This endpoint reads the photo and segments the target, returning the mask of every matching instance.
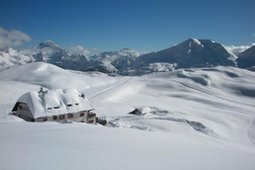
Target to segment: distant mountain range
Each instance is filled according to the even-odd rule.
[[[229,66],[245,68],[249,68],[255,66],[255,45],[245,50],[241,49],[233,48],[233,51],[220,43],[211,40],[197,39],[189,39],[175,46],[162,50],[142,55],[135,51],[127,48],[117,51],[103,52],[99,54],[91,56],[87,56],[61,47],[52,41],[40,43],[35,49],[17,50],[11,48],[0,51],[0,70],[7,68],[14,65],[41,61],[53,64],[66,69],[85,71],[98,71],[106,73],[133,74],[142,74],[154,72],[169,71],[179,68],[211,67],[220,65],[225,66]]]

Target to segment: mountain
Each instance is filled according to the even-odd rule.
[[[16,50],[12,48],[10,48],[0,51],[0,71],[11,66],[16,65],[20,65],[29,63],[33,62],[33,58],[28,56],[21,51]]]
[[[173,47],[156,52],[151,53],[143,55],[138,58],[135,63],[135,67],[139,67],[148,65],[152,63],[167,63],[176,64],[178,68],[200,67],[221,65],[226,66],[236,66],[234,61],[236,57],[232,54],[227,51],[222,44],[215,42],[211,40],[205,40],[189,39]]]
[[[41,61],[49,63],[62,67],[62,68],[71,69],[77,70],[86,71],[86,66],[88,65],[89,61],[88,57],[84,55],[78,54],[72,54],[72,53],[56,44],[52,41],[46,41],[48,42],[40,43],[38,46],[35,50],[33,57],[35,60],[36,61]]]
[[[255,45],[251,47],[238,55],[238,59],[236,60],[239,67],[243,68],[247,68],[250,67],[255,66]]]
[[[128,68],[131,64],[132,65],[139,55],[139,53],[133,50],[127,48],[123,48],[123,49],[118,51],[114,51],[104,52],[100,54],[93,57],[91,57],[91,59],[97,61],[101,61],[105,63],[109,63],[115,67],[116,69],[121,70]]]
[[[48,42],[40,43],[36,49],[34,55],[33,53],[33,58],[37,61],[41,61],[56,65],[63,68],[67,69],[83,71],[98,71],[108,73],[116,72],[117,70],[111,64],[102,62],[103,61],[97,61],[89,60],[91,59],[87,56],[83,54],[74,51],[70,51],[61,47],[52,41],[46,41]]]
[[[44,62],[56,65],[62,68],[81,71],[98,71],[106,73],[117,73],[124,75],[138,75],[156,72],[163,72],[172,71],[179,68],[209,67],[218,65],[227,66],[236,66],[236,62],[237,60],[239,67],[244,68],[254,66],[254,47],[250,48],[239,54],[239,57],[236,61],[236,54],[240,52],[240,48],[237,52],[233,48],[226,47],[221,44],[211,40],[199,39],[189,39],[175,46],[162,50],[142,55],[135,51],[127,48],[117,51],[109,51],[94,55],[89,55],[89,52],[85,48],[78,46],[72,48],[66,49],[49,40],[41,43],[36,47],[32,49],[21,50],[17,50],[10,48],[9,49],[0,51],[0,70],[15,65],[26,64],[32,62]]]

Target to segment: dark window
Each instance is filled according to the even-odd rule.
[[[97,114],[94,113],[88,113],[88,117],[93,117]]]
[[[46,121],[48,120],[47,117],[45,117],[41,120]]]
[[[65,119],[65,115],[60,115],[59,118],[61,120]]]
[[[52,110],[51,106],[50,108],[47,108],[47,110]]]
[[[57,116],[54,115],[53,118],[53,120],[57,120]]]
[[[80,97],[85,98],[85,94],[82,93],[80,96]]]
[[[55,109],[59,109],[61,107],[59,106],[55,107],[53,108]]]
[[[79,105],[79,103],[75,103],[75,105]]]
[[[23,110],[23,108],[20,104],[19,109],[19,110]]]
[[[73,118],[73,114],[69,113],[68,116],[68,118]]]
[[[68,107],[71,107],[73,105],[71,104],[67,104]]]
[[[92,119],[87,121],[89,122],[87,123],[94,123],[94,120]]]
[[[85,115],[83,111],[81,114],[80,112],[80,117],[83,117]]]

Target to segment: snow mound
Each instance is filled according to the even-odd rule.
[[[104,80],[111,79],[111,81],[115,81],[113,79],[106,75],[102,73],[90,73],[76,72],[72,72],[63,69],[54,65],[42,62],[33,63],[22,65],[7,69],[1,72],[0,76],[0,80],[9,81],[15,81],[27,83],[42,86],[49,89],[61,89],[74,88],[78,90],[83,90],[95,86],[101,85],[107,83]],[[100,77],[103,79],[99,81],[94,77]]]
[[[133,114],[134,115],[147,117],[154,116],[164,116],[170,113],[169,111],[160,109],[156,107],[151,107],[145,106],[147,107],[142,107],[134,109],[131,113],[130,111],[129,114]]]

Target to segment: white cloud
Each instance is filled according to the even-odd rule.
[[[92,56],[100,53],[102,51],[100,50],[95,48],[91,49],[84,48],[84,47],[80,45],[75,45],[77,46],[73,46],[69,48],[70,49],[68,50],[74,54],[78,54],[88,56]]]
[[[74,54],[78,54],[87,56],[87,54],[88,56],[90,52],[88,52],[90,51],[86,49],[80,45],[75,45],[77,46],[73,46],[68,49]]]
[[[22,32],[18,30],[5,30],[4,28],[0,27],[0,49],[4,49],[10,47],[15,47],[21,45],[26,42],[30,41],[31,40],[30,36],[25,33]]]
[[[231,45],[229,46],[225,46],[227,49],[228,50],[232,52],[233,54],[237,55],[244,51],[252,46],[253,45],[247,45],[237,46]]]

